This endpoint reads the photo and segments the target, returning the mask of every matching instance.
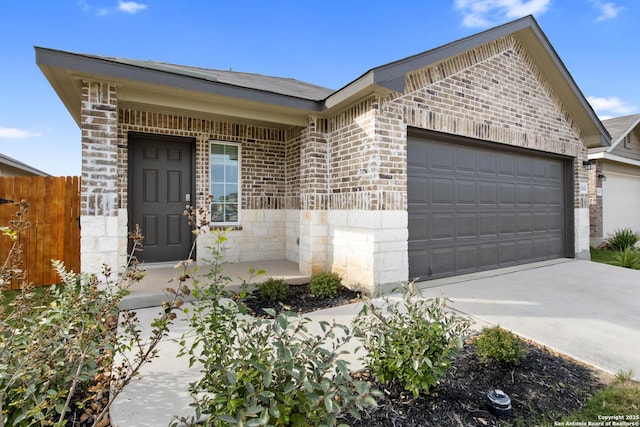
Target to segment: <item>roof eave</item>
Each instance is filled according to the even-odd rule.
[[[377,91],[398,92],[403,93],[405,89],[405,76],[415,70],[426,67],[514,33],[530,52],[535,60],[552,67],[540,66],[541,70],[550,83],[566,103],[569,111],[583,131],[584,144],[589,148],[610,145],[611,138],[606,129],[597,116],[533,17],[528,16],[422,53],[371,69],[361,77],[330,96],[327,100],[340,100],[344,105],[349,94],[354,93],[361,95],[367,91],[362,87],[367,85],[369,92]],[[325,104],[329,109],[333,106],[330,102]]]
[[[174,88],[178,90],[247,102],[253,105],[276,106],[303,115],[322,111],[324,107],[322,101],[305,99],[266,91],[207,80],[117,62],[99,58],[39,47],[35,47],[36,53],[36,62],[77,123],[80,124],[80,89],[79,81],[83,78],[94,78],[127,86],[140,82],[149,85]]]

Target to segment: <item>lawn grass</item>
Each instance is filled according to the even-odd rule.
[[[624,424],[606,424],[607,420],[622,423],[627,422],[631,425],[637,425],[636,423],[640,422],[640,411],[640,383],[624,379],[618,378],[604,389],[598,392],[581,408],[559,422],[554,423],[555,426],[562,425],[566,426],[571,425],[583,425],[577,423],[593,423],[590,425],[600,425],[599,422],[605,422],[601,425],[626,425]],[[621,417],[623,418],[605,418],[608,417]]]
[[[597,249],[592,247],[590,250],[591,256],[591,261],[609,264],[614,260],[614,256],[616,251],[604,249]]]

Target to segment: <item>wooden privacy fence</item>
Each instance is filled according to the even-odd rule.
[[[52,259],[64,261],[67,270],[80,271],[80,177],[42,177],[38,176],[20,177],[9,176],[0,178],[0,197],[15,202],[0,204],[0,226],[8,226],[11,220],[16,218],[18,208],[15,203],[25,200],[29,205],[27,220],[30,225],[19,239],[23,246],[24,268],[27,273],[27,281],[36,286],[48,285],[61,282],[51,263]],[[3,264],[11,247],[11,240],[5,236],[0,236],[0,262]],[[17,288],[20,283],[11,283],[11,289]]]

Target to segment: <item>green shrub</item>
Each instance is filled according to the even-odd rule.
[[[617,251],[613,254],[611,264],[614,265],[623,267],[628,268],[640,270],[640,251],[630,248],[625,248],[627,249]]]
[[[526,347],[520,339],[512,333],[497,326],[490,328],[483,328],[482,334],[474,340],[477,355],[485,362],[491,360],[501,362],[516,364],[524,358],[527,352]]]
[[[315,297],[322,298],[331,298],[337,296],[339,290],[341,286],[341,278],[338,273],[330,272],[322,272],[313,276],[310,281],[310,291]]]
[[[365,302],[363,308],[354,321],[354,326],[367,352],[365,359],[375,379],[383,384],[396,380],[416,397],[422,392],[426,392],[437,383],[451,366],[451,361],[463,344],[463,337],[469,326],[469,321],[447,311],[445,298],[423,299],[416,291],[413,284],[410,284],[401,301],[395,301],[385,298],[382,306],[371,300]]]
[[[272,302],[276,301],[280,301],[287,297],[290,293],[290,285],[282,279],[270,278],[256,285],[256,287],[262,299]]]
[[[310,320],[288,313],[275,314],[274,310],[266,310],[275,318],[267,320],[244,315],[245,307],[223,298],[224,278],[218,277],[204,287],[196,283],[193,294],[196,298],[192,309],[185,310],[189,317],[191,341],[181,340],[181,354],[189,355],[191,365],[196,363],[202,366],[200,379],[190,385],[190,391],[194,399],[195,415],[191,417],[178,417],[177,422],[192,425],[223,426],[281,426],[336,425],[339,413],[346,412],[359,419],[359,410],[376,404],[374,397],[378,394],[367,382],[352,379],[347,363],[339,357],[346,353],[342,348],[354,335],[347,327],[334,323],[321,322],[322,333],[318,335],[309,332],[307,325]]]
[[[611,234],[607,236],[606,241],[607,245],[610,249],[622,251],[633,247],[640,239],[640,235],[629,228],[625,228],[621,229],[617,229]]]

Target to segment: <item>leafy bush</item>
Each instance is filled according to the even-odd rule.
[[[524,358],[527,352],[526,347],[519,338],[512,333],[497,326],[490,328],[483,328],[482,334],[474,340],[477,355],[485,362],[490,360],[507,363],[516,364]]]
[[[610,249],[622,251],[633,247],[640,239],[640,235],[629,228],[625,228],[621,229],[617,229],[611,234],[607,236],[606,241],[607,245]]]
[[[290,292],[290,285],[283,279],[270,278],[256,285],[256,287],[262,299],[273,302],[282,300],[288,296]]]
[[[2,234],[12,240],[12,245],[6,260],[0,267],[0,289],[4,290],[11,281],[17,281],[22,289],[11,303],[11,310],[5,308],[3,302],[4,294],[0,292],[0,399],[0,426],[67,425],[66,416],[74,409],[73,400],[75,391],[88,389],[101,397],[89,401],[75,402],[79,407],[92,406],[92,415],[83,425],[97,425],[105,417],[112,402],[127,384],[138,374],[140,367],[156,356],[155,347],[167,330],[169,322],[179,304],[174,300],[166,303],[165,314],[154,321],[152,339],[142,338],[134,313],[127,313],[120,324],[124,329],[116,342],[114,331],[118,324],[118,307],[129,286],[142,278],[145,274],[137,268],[134,253],[141,249],[142,236],[137,228],[133,234],[133,249],[127,264],[131,268],[114,283],[108,268],[103,269],[103,279],[82,276],[65,270],[63,263],[54,260],[54,266],[63,283],[40,291],[38,297],[26,279],[28,273],[22,269],[23,255],[19,237],[29,225],[26,219],[29,204],[20,201],[18,214],[8,227],[0,227]],[[135,347],[139,352],[113,367],[114,358]]]
[[[339,358],[346,351],[340,350],[354,335],[347,327],[334,323],[321,322],[323,333],[317,337],[306,329],[309,320],[289,313],[282,313],[276,316],[272,309],[267,311],[276,318],[268,320],[247,316],[244,307],[224,297],[229,295],[225,289],[226,279],[217,273],[221,270],[216,263],[209,284],[195,283],[193,293],[196,298],[192,309],[188,313],[191,330],[181,341],[181,354],[189,356],[191,366],[196,363],[202,366],[202,377],[189,387],[194,398],[195,416],[178,418],[177,422],[189,425],[210,425],[279,426],[336,425],[339,413],[347,411],[359,419],[359,410],[376,404],[374,397],[376,393],[367,382],[354,380],[350,375],[347,362]],[[214,260],[220,260],[219,251],[225,249],[220,245],[227,239],[221,234],[216,245],[212,248]],[[189,336],[193,336],[193,341],[187,342]]]
[[[365,359],[376,380],[383,384],[396,380],[416,397],[423,391],[426,392],[437,383],[451,366],[451,361],[463,344],[463,337],[469,326],[469,321],[447,311],[445,298],[423,299],[415,289],[414,284],[410,283],[401,301],[392,302],[389,298],[385,298],[382,308],[374,301],[365,302],[363,308],[354,321],[354,327],[360,337],[367,352]]]
[[[339,288],[341,287],[341,279],[340,275],[334,272],[322,272],[313,276],[310,281],[310,290],[313,295],[319,298],[329,298],[337,296]]]
[[[628,268],[640,270],[640,251],[639,251],[629,247],[625,249],[617,251],[612,255],[612,260],[610,264],[623,267]]]

